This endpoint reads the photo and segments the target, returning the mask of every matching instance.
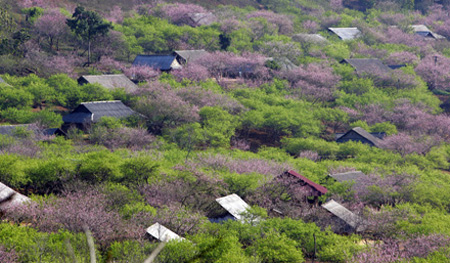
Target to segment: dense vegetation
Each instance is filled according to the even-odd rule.
[[[240,6],[218,5],[214,0],[183,3],[116,1],[114,7],[107,1],[86,1],[0,0],[0,75],[6,83],[0,83],[0,123],[5,124],[33,124],[33,129],[18,127],[12,135],[0,135],[0,181],[33,199],[31,204],[4,211],[0,225],[0,262],[86,262],[90,260],[85,230],[92,230],[98,262],[143,262],[159,245],[145,237],[145,229],[157,221],[187,239],[168,243],[154,261],[159,262],[303,262],[314,258],[323,262],[448,262],[450,257],[450,118],[447,113],[450,93],[450,45],[447,39],[431,40],[413,34],[409,25],[426,24],[434,33],[450,38],[449,2],[443,1],[433,5],[428,1],[345,1],[267,0],[240,2]],[[142,116],[124,119],[104,118],[84,132],[70,128],[65,137],[41,135],[40,129],[61,127],[63,116],[85,101],[122,100]],[[365,230],[343,234],[344,224],[319,206],[311,206],[306,193],[278,175],[291,168],[330,191],[319,200],[334,199],[356,214],[365,225]],[[147,67],[133,67],[130,62],[139,54],[165,53],[183,49],[206,49],[210,54],[177,70],[163,73]],[[221,212],[214,199],[235,192],[251,205],[247,222],[229,221],[219,224],[207,221]],[[110,90],[97,84],[77,85],[76,77],[83,74],[123,73],[139,83],[138,91],[129,94],[123,89]],[[333,135],[354,127],[361,127],[370,132],[386,132],[382,149],[355,142],[336,143]],[[387,65],[405,65],[388,73],[375,71],[357,74],[351,65],[339,62],[349,58],[378,58]],[[334,182],[327,174],[357,170],[366,174],[359,184]],[[359,27],[362,37],[344,42],[328,31],[327,27],[352,27]],[[216,21],[208,25],[198,25],[188,18],[191,13],[210,13]],[[309,42],[299,33],[325,36],[326,42]]]

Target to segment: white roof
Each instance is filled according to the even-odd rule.
[[[361,32],[358,28],[354,27],[344,28],[335,28],[329,27],[331,28],[327,28],[334,33],[339,36],[340,39],[345,40],[352,40],[361,36]]]
[[[321,206],[323,207],[331,213],[341,219],[345,222],[352,227],[356,229],[356,231],[362,231],[366,228],[361,224],[361,218],[350,211],[335,201],[331,200]]]
[[[158,223],[156,223],[146,229],[146,232],[150,235],[159,240],[159,241],[166,242],[173,240],[183,240],[185,239],[179,236],[175,233],[162,225]]]
[[[227,211],[238,220],[242,220],[242,213],[246,212],[247,210],[250,206],[244,201],[236,194],[232,194],[224,197],[218,198],[215,200]]]
[[[2,183],[0,183],[0,211],[22,204],[31,200],[30,198],[15,191],[9,187]]]

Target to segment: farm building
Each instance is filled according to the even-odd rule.
[[[183,65],[189,63],[189,62],[193,62],[199,59],[208,54],[210,54],[208,52],[202,49],[200,50],[177,50],[173,52],[173,55],[177,57],[176,58],[179,64]]]
[[[330,42],[325,38],[319,34],[311,34],[299,33],[301,34],[296,34],[292,36],[292,40],[296,42],[302,43],[321,44],[326,44]]]
[[[92,84],[97,83],[110,90],[118,88],[124,88],[126,92],[132,92],[137,90],[137,85],[135,84],[123,74],[113,74],[109,75],[87,75],[81,76],[78,80],[79,85]]]
[[[62,130],[66,132],[69,127],[74,126],[84,130],[90,127],[91,124],[99,121],[103,117],[107,117],[124,118],[136,114],[134,111],[125,105],[120,101],[97,101],[95,102],[86,102],[82,103],[71,113],[63,117],[64,124]]]
[[[162,242],[167,242],[173,240],[185,240],[174,232],[162,225],[158,223],[155,223],[146,229],[146,233],[152,237],[153,238]]]
[[[348,141],[353,141],[360,142],[379,148],[383,148],[381,144],[381,139],[384,134],[385,133],[379,133],[376,136],[370,133],[359,127],[356,127],[352,129],[341,135],[342,134],[337,134],[336,138],[336,142],[340,143],[344,143]]]
[[[5,210],[24,203],[28,202],[32,200],[26,196],[19,193],[2,183],[0,183],[0,212],[5,211]]]
[[[170,71],[174,69],[181,69],[182,67],[178,61],[177,60],[177,56],[172,54],[168,55],[137,55],[135,59],[132,64],[134,66],[145,66],[150,67],[156,70],[165,71]]]
[[[369,58],[355,58],[353,59],[345,59],[340,62],[342,64],[348,64],[352,66],[355,70],[358,75],[363,74],[379,73],[384,74],[388,74],[391,70],[391,68],[386,65],[383,64],[381,60],[377,59]]]
[[[426,39],[436,40],[441,39],[445,39],[445,37],[433,32],[425,25],[411,25],[415,35],[422,37]]]
[[[221,198],[217,198],[216,201],[222,208],[221,214],[210,219],[211,222],[220,222],[225,221],[230,219],[233,220],[243,221],[242,213],[245,213],[250,206],[236,194],[231,194]]]
[[[352,40],[360,37],[361,36],[361,32],[358,28],[354,27],[344,28],[333,28],[331,27],[327,29],[329,30],[329,31],[335,34],[342,40]]]
[[[340,204],[333,200],[331,200],[321,205],[323,206],[322,207],[335,216],[344,222],[349,227],[345,228],[343,232],[352,232],[354,231],[359,232],[364,231],[366,227],[365,226],[363,220],[352,212]]]
[[[308,195],[308,196],[312,196],[316,197],[321,196],[327,193],[328,191],[325,187],[318,184],[301,175],[294,171],[290,170],[285,172],[278,176],[278,178],[281,178],[286,177],[295,179],[299,185],[300,186],[305,190],[307,191]]]

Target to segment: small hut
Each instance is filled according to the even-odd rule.
[[[171,54],[169,55],[137,55],[135,59],[132,64],[134,66],[145,66],[158,70],[167,72],[176,69],[181,69],[182,67],[178,61],[177,60],[175,55]]]
[[[81,76],[78,80],[79,85],[92,84],[96,83],[101,85],[106,88],[112,90],[118,88],[124,88],[126,92],[133,92],[137,90],[137,85],[135,84],[123,74],[113,74],[109,75],[85,75]]]
[[[380,137],[374,136],[375,135],[369,133],[362,128],[358,127],[356,127],[352,129],[341,135],[337,136],[336,141],[336,142],[340,143],[344,143],[348,141],[352,141],[361,142],[377,148],[383,148],[382,144],[381,143],[382,139],[378,138],[383,136],[381,132],[378,136]]]
[[[146,233],[153,238],[159,241],[164,242],[168,242],[172,240],[176,240],[180,241],[185,239],[181,237],[169,229],[162,225],[158,223],[155,223],[146,229]]]
[[[231,194],[221,198],[217,198],[216,201],[222,208],[221,214],[210,219],[211,222],[220,222],[225,221],[230,219],[233,220],[243,221],[242,213],[245,213],[250,206],[236,194]]]
[[[346,223],[349,228],[344,230],[344,232],[352,232],[354,231],[359,232],[363,231],[367,228],[366,227],[362,219],[346,208],[340,204],[333,200],[331,200],[321,205],[323,206],[322,207],[335,216],[341,220]]]
[[[184,65],[190,62],[194,62],[199,59],[210,53],[202,49],[200,50],[177,50],[173,52],[173,55],[177,57],[176,58],[179,64]]]
[[[375,73],[388,74],[390,73],[391,69],[389,66],[383,64],[381,60],[373,58],[355,58],[351,59],[345,59],[340,62],[342,64],[348,64],[352,66],[355,70],[358,75]]]
[[[335,28],[331,27],[327,29],[329,30],[329,31],[335,34],[342,40],[353,40],[360,37],[361,36],[361,32],[358,28],[354,27],[342,28]]]
[[[4,212],[6,210],[11,208],[31,201],[31,199],[26,196],[19,193],[2,183],[0,183],[0,212]]]

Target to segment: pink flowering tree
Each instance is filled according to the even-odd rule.
[[[163,16],[173,23],[179,25],[184,25],[197,26],[192,19],[191,21],[190,15],[196,13],[207,13],[206,9],[198,5],[192,4],[177,3],[175,4],[168,4],[161,6],[160,10],[163,14]]]
[[[69,31],[69,29],[66,23],[66,18],[57,8],[48,10],[40,17],[35,21],[34,26],[38,34],[44,38],[47,42],[52,51],[55,45],[57,52],[59,49],[59,43],[60,39],[67,35]]]
[[[432,147],[436,146],[440,143],[429,136],[413,137],[404,133],[400,133],[389,136],[385,138],[381,141],[381,145],[383,145],[383,148],[399,153],[403,156],[414,153],[421,154],[426,154]]]
[[[181,69],[172,71],[172,75],[175,76],[178,81],[182,81],[183,79],[187,79],[193,81],[203,81],[208,79],[209,77],[209,73],[207,68],[201,65],[194,63],[188,63]]]
[[[430,89],[434,89],[450,91],[450,58],[448,58],[439,54],[435,54],[433,55],[429,55],[422,59],[419,63],[415,69],[418,75],[422,77],[427,83]]]
[[[271,23],[277,27],[277,31],[281,34],[289,34],[293,32],[293,23],[290,18],[286,15],[281,14],[277,14],[271,11],[262,10],[258,10],[258,11],[251,12],[251,13],[247,15],[247,19],[254,18],[263,18],[267,20],[267,22]]]
[[[419,61],[419,59],[416,54],[406,51],[402,51],[400,52],[394,52],[392,53],[384,60],[386,64],[391,65],[398,65],[403,64],[416,65]]]
[[[340,80],[340,76],[334,74],[332,68],[323,64],[307,64],[309,65],[301,66],[284,74],[284,77],[288,80],[295,95],[305,97],[313,102],[324,101],[330,101],[333,97],[333,93],[336,87],[336,85]]]
[[[123,71],[125,75],[129,78],[139,82],[143,82],[153,80],[159,76],[160,75],[160,71],[154,69],[154,68],[143,65],[140,65],[136,66],[132,66],[128,68],[124,68]]]
[[[4,248],[6,247],[0,246],[0,262],[5,263],[18,263],[19,261],[18,255],[16,253],[14,249],[8,250]]]
[[[122,23],[124,18],[123,12],[121,8],[122,7],[115,5],[111,10],[104,18],[112,22],[117,24],[118,23]]]

